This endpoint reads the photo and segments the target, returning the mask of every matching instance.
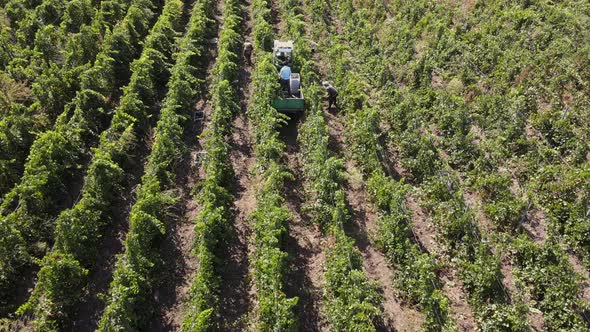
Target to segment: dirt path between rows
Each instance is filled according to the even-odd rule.
[[[283,156],[282,161],[294,176],[294,179],[286,182],[284,194],[286,205],[291,215],[289,234],[287,241],[286,250],[290,256],[289,272],[287,279],[286,292],[288,297],[299,296],[298,315],[300,319],[300,329],[304,331],[328,331],[328,327],[322,313],[323,288],[322,284],[323,266],[325,255],[323,248],[327,248],[327,239],[323,237],[319,229],[312,224],[310,217],[303,212],[305,196],[303,186],[304,180],[299,157],[298,128],[301,118],[294,115],[286,126],[281,129],[280,134],[281,138],[286,145],[286,150]]]
[[[580,284],[580,290],[581,288],[580,296],[582,300],[590,304],[590,274],[583,264],[578,258],[577,256],[570,253],[568,253],[568,260],[572,267],[575,272],[581,276],[582,280]]]
[[[150,331],[180,331],[189,297],[189,292],[197,264],[197,260],[192,250],[195,239],[194,221],[198,214],[199,207],[192,194],[193,188],[201,178],[197,157],[202,148],[197,137],[202,128],[193,122],[186,132],[189,151],[183,160],[178,171],[178,183],[174,189],[180,197],[174,208],[174,217],[167,221],[167,235],[160,247],[165,265],[162,277],[165,281],[156,291],[154,295],[157,310],[156,317],[150,324]],[[196,105],[195,110],[203,111],[209,114],[211,110],[205,95]]]
[[[467,301],[468,295],[460,279],[456,270],[446,265],[439,273],[439,278],[442,284],[442,290],[444,294],[450,301],[451,317],[457,324],[461,331],[472,331],[476,329],[476,323],[473,311]],[[445,255],[444,250],[440,245],[438,240],[439,236],[436,230],[429,219],[428,215],[422,208],[419,203],[417,198],[412,195],[408,195],[406,201],[408,209],[411,213],[412,219],[412,229],[417,241],[426,251],[432,255],[439,261],[448,261],[448,258],[442,257]]]
[[[513,266],[509,252],[505,252],[505,248],[498,247],[491,242],[491,249],[495,254],[501,257],[500,268],[503,278],[501,281],[507,296],[511,302],[513,298],[518,298],[521,292],[516,286],[513,270]],[[523,230],[529,234],[533,240],[540,244],[545,243],[546,235],[544,217],[541,210],[536,209],[532,209],[527,212],[522,224]],[[492,221],[488,218],[483,210],[483,201],[480,195],[476,192],[465,192],[464,197],[467,206],[473,211],[475,211],[475,216],[478,227],[483,232],[490,234],[497,231]],[[542,331],[545,329],[544,324],[544,314],[537,310],[530,310],[527,315],[530,327],[537,331]],[[523,298],[523,301],[533,308],[534,304],[530,303],[530,299]]]
[[[127,174],[121,196],[112,208],[112,212],[113,218],[108,230],[100,243],[95,265],[90,272],[84,301],[79,304],[77,312],[72,318],[72,329],[78,331],[94,331],[98,326],[99,321],[105,307],[105,302],[99,298],[100,294],[108,294],[110,284],[113,279],[113,274],[118,254],[122,253],[124,249],[124,240],[129,228],[129,216],[131,208],[135,201],[136,189],[143,173],[143,163],[139,162],[133,170]],[[148,144],[147,140],[139,144],[145,148],[139,148],[140,152],[135,152],[141,155],[140,160],[144,160],[148,150],[147,148]]]
[[[233,224],[227,239],[226,251],[222,254],[228,260],[221,274],[224,285],[220,296],[221,328],[225,331],[243,331],[248,323],[248,314],[252,309],[253,301],[256,297],[254,288],[249,279],[251,274],[249,259],[253,255],[254,249],[250,241],[252,231],[250,225],[249,216],[256,207],[255,182],[250,171],[254,165],[255,159],[250,138],[252,134],[246,113],[250,96],[252,92],[251,77],[252,66],[246,63],[244,58],[241,59],[239,75],[239,91],[241,110],[234,118],[232,122],[232,130],[230,159],[234,173],[234,181],[232,193],[235,199],[233,209]],[[247,11],[243,17],[242,28],[244,40],[251,42],[252,24],[251,6],[250,2],[245,2],[244,7]]]
[[[286,181],[283,194],[285,204],[291,215],[289,226],[289,232],[285,249],[289,256],[289,264],[285,290],[287,297],[299,297],[296,315],[299,319],[299,329],[303,331],[329,331],[328,324],[322,313],[323,309],[323,279],[325,255],[324,249],[328,247],[328,240],[313,223],[309,216],[304,213],[305,196],[304,185],[304,179],[301,162],[299,158],[300,146],[298,140],[298,131],[300,123],[305,120],[304,115],[292,115],[290,120],[280,131],[280,138],[287,145],[281,161],[295,177]],[[273,18],[273,26],[275,33],[279,36],[286,31],[286,23],[281,20],[279,15],[280,9],[277,1],[272,1],[271,11]]]
[[[362,185],[362,175],[351,160],[350,156],[345,156],[348,160],[345,164],[347,174],[349,178],[345,186],[345,191],[347,202],[352,213],[352,226],[347,232],[354,240],[363,257],[363,268],[368,277],[379,282],[381,292],[384,298],[384,318],[382,326],[378,326],[379,330],[388,331],[419,331],[424,319],[424,315],[397,298],[392,283],[394,276],[394,271],[390,268],[384,255],[374,247],[370,240],[370,233],[376,231],[377,227],[376,222],[378,217],[375,212],[367,207],[370,206]],[[329,129],[330,149],[340,156],[344,156],[345,139],[343,135],[346,131],[343,121],[340,117],[329,112],[325,112],[325,118]],[[323,73],[322,77],[326,77],[327,64],[322,62],[320,55],[317,51],[314,55],[314,61],[318,69]],[[330,23],[336,18],[330,17]],[[336,24],[337,29],[340,24]]]
[[[212,110],[209,98],[208,88],[211,83],[211,72],[217,52],[217,44],[212,42],[209,46],[208,53],[207,68],[202,76],[206,81],[205,88],[191,113],[190,121],[184,133],[185,144],[188,149],[176,171],[177,175],[177,182],[173,190],[180,198],[173,208],[173,216],[167,223],[167,234],[160,247],[165,264],[162,279],[166,281],[155,291],[154,298],[156,311],[155,318],[149,325],[149,331],[180,331],[186,310],[186,305],[190,299],[189,291],[193,281],[194,273],[198,263],[193,251],[195,238],[194,221],[199,212],[199,204],[194,200],[193,190],[199,181],[203,179],[203,172],[200,162],[202,147],[198,137],[206,126]],[[218,14],[221,10],[219,3],[214,15],[216,30],[221,24]],[[205,116],[204,122],[195,121],[196,112],[203,112]]]
[[[397,297],[392,283],[394,276],[394,271],[390,267],[385,256],[372,244],[371,237],[377,230],[377,213],[372,209],[363,187],[361,174],[345,151],[345,139],[343,135],[346,131],[342,118],[326,111],[326,116],[332,148],[338,155],[343,156],[348,160],[345,164],[349,178],[345,187],[346,196],[352,215],[352,224],[347,231],[348,235],[355,239],[357,246],[363,257],[363,266],[368,277],[379,282],[381,292],[384,298],[384,325],[380,330],[389,331],[419,331],[424,320],[424,315]]]

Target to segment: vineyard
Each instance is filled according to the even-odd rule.
[[[0,0],[0,331],[588,331],[590,327],[590,2],[582,0],[445,1],[419,0]],[[278,62],[277,41],[293,41],[292,68],[287,89],[279,78],[286,66]],[[294,102],[304,99],[304,109],[290,113],[276,105]],[[336,107],[329,105],[328,81],[337,90]],[[301,75],[301,93],[298,98],[292,82]]]

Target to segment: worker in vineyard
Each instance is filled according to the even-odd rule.
[[[276,55],[277,60],[278,58],[278,63],[282,66],[284,66],[288,64],[287,61],[287,59],[284,53],[280,52],[277,52]]]
[[[326,90],[328,94],[328,109],[331,109],[332,105],[336,108],[337,108],[337,99],[338,93],[336,89],[328,82],[323,80],[322,84]]]
[[[245,41],[244,46],[243,54],[247,65],[251,65],[251,55],[253,50],[253,46],[252,43],[248,42],[246,42]]]
[[[289,81],[292,73],[291,69],[288,65],[284,65],[281,69],[279,74],[280,78],[281,88],[284,91],[288,94],[289,94]]]

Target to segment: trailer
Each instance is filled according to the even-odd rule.
[[[289,80],[288,89],[281,89],[276,97],[272,102],[272,106],[280,112],[285,113],[299,113],[304,111],[305,107],[305,101],[303,92],[301,86],[301,78],[299,73],[292,73]],[[294,56],[294,45],[293,41],[281,41],[275,40],[273,50],[273,61],[279,70],[286,65],[292,68]]]

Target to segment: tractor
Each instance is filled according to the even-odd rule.
[[[304,111],[305,103],[302,89],[301,88],[301,79],[299,73],[291,73],[287,90],[281,89],[279,93],[272,103],[272,106],[280,112],[285,113],[299,113]],[[287,65],[292,68],[294,57],[294,45],[293,41],[281,41],[275,40],[273,50],[273,61],[275,65],[279,69],[285,65]]]

